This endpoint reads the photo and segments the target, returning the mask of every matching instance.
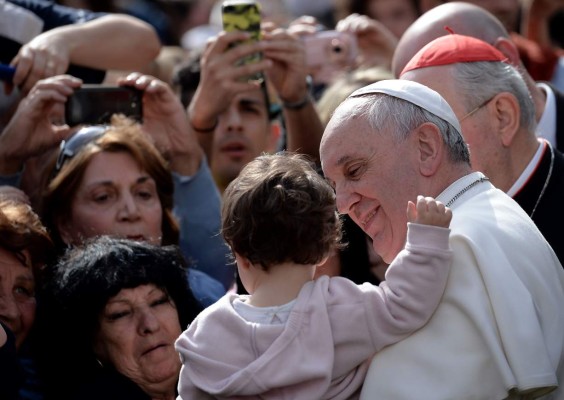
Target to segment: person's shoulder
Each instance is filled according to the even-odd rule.
[[[454,231],[454,224],[457,230],[464,229],[473,229],[481,224],[490,225],[496,225],[496,220],[493,218],[500,213],[519,214],[524,214],[521,208],[513,199],[500,189],[491,185],[488,187],[484,187],[478,192],[464,201],[457,200],[453,209],[453,220],[450,228]],[[465,223],[456,223],[462,219]]]
[[[233,307],[233,302],[237,299],[241,298],[242,295],[237,295],[239,294],[229,292],[201,311],[190,325],[190,327],[193,327],[205,325],[223,325],[225,321],[232,318],[237,315],[237,314]]]
[[[375,287],[374,285],[367,283],[359,285],[347,278],[339,276],[332,276],[322,275],[304,287],[300,293],[301,298],[307,297],[307,303],[311,303],[319,299],[324,298],[328,305],[344,302],[348,303],[357,301],[355,299],[364,291]],[[363,301],[359,296],[358,301]]]

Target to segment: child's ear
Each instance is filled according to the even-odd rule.
[[[243,269],[245,270],[249,269],[252,265],[252,264],[249,259],[243,256],[236,252],[234,252],[235,257],[236,261],[238,267]]]

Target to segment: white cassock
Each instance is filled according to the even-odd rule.
[[[387,347],[373,358],[362,391],[361,400],[476,400],[527,399],[564,399],[564,271],[553,251],[527,214],[506,194],[485,181],[475,185],[455,200],[452,205],[451,242],[454,258],[446,290],[440,305],[427,325],[397,344]],[[437,198],[446,203],[464,188],[481,177],[481,173],[473,173],[455,182]]]

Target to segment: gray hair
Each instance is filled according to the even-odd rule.
[[[469,112],[501,92],[508,92],[514,95],[518,102],[520,109],[520,125],[533,133],[536,128],[536,120],[534,104],[530,93],[523,78],[517,68],[509,64],[500,62],[472,62],[468,63],[456,63],[453,70],[453,77],[456,85],[462,94],[464,104],[468,112]]]
[[[469,151],[467,145],[459,131],[449,123],[432,113],[408,101],[384,94],[372,94],[359,97],[364,101],[358,106],[357,110],[367,115],[369,125],[374,131],[381,132],[387,129],[392,132],[392,134],[398,143],[406,139],[411,131],[424,123],[429,122],[437,126],[447,147],[450,160],[455,163],[470,163],[469,156]]]

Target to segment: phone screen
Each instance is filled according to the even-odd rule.
[[[261,40],[261,19],[260,6],[256,1],[250,0],[225,0],[222,5],[222,12],[223,28],[226,32],[237,31],[242,31],[249,32],[251,37],[248,41],[236,43],[235,45],[242,43],[257,41]],[[237,66],[260,61],[262,57],[262,53],[254,53],[242,58],[238,61]],[[247,78],[250,80],[262,81],[263,77],[262,73],[258,73],[253,76]]]
[[[76,90],[67,100],[65,107],[65,118],[66,122],[69,126],[73,126],[81,124],[106,124],[110,122],[112,115],[117,114],[122,114],[135,120],[141,122],[142,120],[142,92],[136,89],[128,87],[119,87],[92,85],[84,85]]]

